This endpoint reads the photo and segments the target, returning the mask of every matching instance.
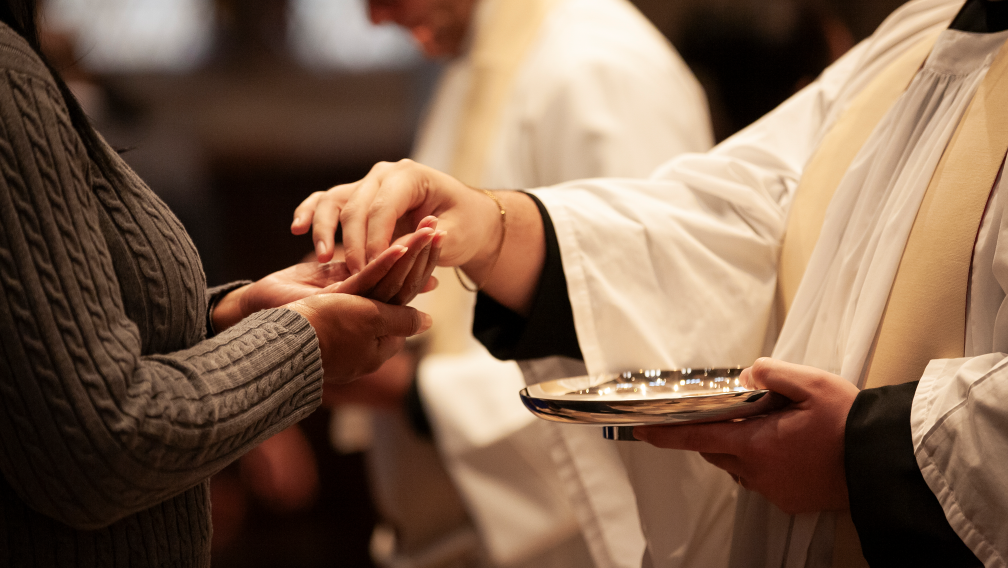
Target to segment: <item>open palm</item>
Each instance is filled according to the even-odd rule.
[[[287,268],[273,273],[252,284],[243,295],[243,312],[249,314],[265,309],[276,307],[320,293],[328,287],[347,280],[351,275],[344,262],[332,262],[323,264],[315,261],[293,265]]]
[[[383,302],[401,305],[409,302],[418,293],[432,289],[436,282],[430,275],[438,260],[443,233],[436,231],[436,218],[423,219],[416,232],[401,238],[356,274],[352,274],[344,261],[332,261],[325,263],[314,261],[297,264],[271,274],[248,286],[241,294],[242,313],[246,315],[262,310],[281,306],[316,294],[337,292],[358,295]]]

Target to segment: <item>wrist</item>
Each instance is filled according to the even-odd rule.
[[[208,321],[212,323],[212,330],[207,330],[219,333],[236,324],[247,316],[245,305],[243,299],[245,293],[252,284],[247,284],[228,293],[222,297],[215,303],[209,306]]]
[[[474,218],[479,220],[473,225],[483,229],[483,234],[474,240],[479,244],[475,253],[469,260],[460,266],[473,281],[478,289],[483,287],[492,276],[501,255],[507,236],[508,221],[506,212],[507,208],[506,202],[510,194],[515,192],[492,192],[485,190],[473,190],[483,195],[473,196],[477,201],[474,211]]]

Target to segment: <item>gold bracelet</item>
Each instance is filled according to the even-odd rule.
[[[487,283],[501,255],[506,237],[507,228],[506,219],[506,211],[497,196],[492,192],[488,190],[480,190],[494,201],[499,209],[500,215],[502,235],[494,258],[483,282],[473,287],[468,286],[462,277],[458,266],[454,267],[455,274],[458,280],[464,289],[471,292],[479,292]]]

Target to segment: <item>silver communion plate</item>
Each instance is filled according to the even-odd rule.
[[[527,409],[540,418],[558,422],[607,426],[606,438],[623,439],[631,426],[663,424],[680,424],[721,421],[752,417],[781,408],[789,402],[787,398],[767,390],[750,390],[740,384],[741,367],[714,369],[649,370],[558,379],[529,386],[519,393]]]

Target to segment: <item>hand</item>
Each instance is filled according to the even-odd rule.
[[[388,359],[402,348],[406,337],[427,331],[431,324],[430,316],[410,307],[388,305],[373,300],[346,294],[318,294],[286,305],[305,316],[316,331],[322,356],[322,362],[326,382],[344,383],[376,370]]]
[[[342,282],[331,287],[326,291],[353,294],[396,305],[404,305],[410,302],[418,293],[430,291],[436,286],[437,280],[431,275],[438,262],[446,232],[436,230],[438,220],[430,215],[422,220],[416,232],[401,238],[361,271]],[[405,250],[388,270],[371,268],[376,265],[380,265],[387,252],[398,247]]]
[[[766,416],[742,421],[678,426],[635,427],[635,437],[659,447],[698,451],[709,462],[726,471],[745,488],[758,492],[785,512],[790,514],[827,510],[843,510],[849,507],[844,464],[844,437],[846,418],[858,392],[858,388],[838,376],[818,369],[762,358],[742,373],[741,380],[747,387],[769,389],[787,397],[794,402],[784,409]]]
[[[330,408],[348,404],[356,404],[378,409],[397,409],[402,407],[404,397],[415,377],[418,357],[407,349],[398,353],[383,364],[377,371],[363,376],[348,384],[325,388],[323,394],[323,405]]]
[[[296,210],[291,229],[295,235],[305,234],[310,227],[318,260],[324,262],[333,257],[335,229],[342,222],[346,262],[351,271],[359,270],[389,247],[392,240],[402,235],[426,216],[435,215],[447,234],[440,260],[446,266],[461,266],[480,256],[493,257],[501,238],[500,216],[495,204],[485,196],[447,175],[409,160],[394,163],[380,163],[375,165],[365,178],[355,183],[337,186],[327,191],[313,193]]]
[[[344,261],[321,263],[314,261],[301,263],[273,273],[255,282],[232,291],[217,304],[212,315],[215,329],[222,331],[248,316],[261,310],[273,308],[316,294],[338,292],[358,295],[397,305],[405,305],[419,293],[430,291],[437,285],[437,279],[430,277],[439,259],[444,233],[436,230],[437,218],[429,217],[422,221],[417,231],[403,237],[394,245],[384,251],[361,271],[353,275]]]

